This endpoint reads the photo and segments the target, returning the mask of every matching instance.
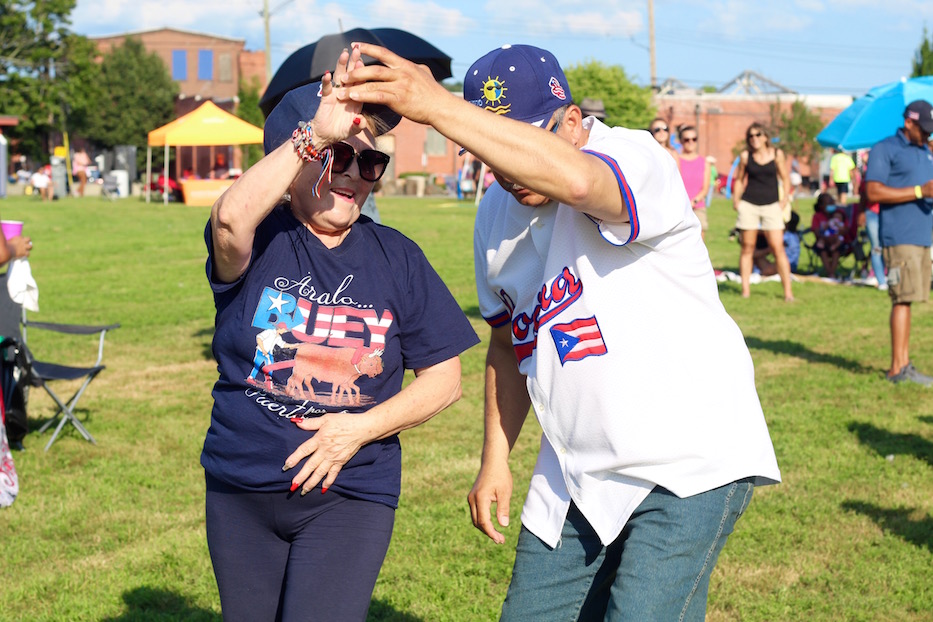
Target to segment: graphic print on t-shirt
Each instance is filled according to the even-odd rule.
[[[369,305],[358,302],[345,293],[354,277],[349,274],[333,292],[319,292],[311,282],[310,275],[300,282],[281,277],[274,279],[274,285],[264,287],[250,325],[258,329],[253,366],[246,382],[260,391],[248,390],[249,394],[283,416],[295,417],[369,405],[375,400],[360,390],[357,381],[362,377],[372,378],[382,374],[386,335],[394,320],[392,312],[387,309],[379,313]],[[271,396],[275,402],[299,406],[286,412],[267,403]]]

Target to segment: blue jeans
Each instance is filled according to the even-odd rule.
[[[871,211],[865,211],[866,227],[866,231],[868,235],[871,246],[871,251],[870,256],[872,268],[880,286],[886,283],[886,279],[879,234],[879,226],[880,220],[879,215]]]
[[[553,550],[522,526],[513,573],[500,620],[510,622],[619,621],[704,621],[709,580],[719,554],[751,499],[754,485],[747,478],[682,500],[662,487],[656,487],[638,507],[616,540],[605,548],[577,507],[572,504],[562,531],[561,542]]]

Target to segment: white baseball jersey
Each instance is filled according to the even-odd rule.
[[[478,208],[475,230],[475,266],[481,312],[492,326],[510,325],[516,356],[544,437],[522,516],[523,524],[551,547],[557,545],[571,498],[606,545],[615,540],[631,514],[657,484],[684,498],[748,477],[757,477],[757,484],[776,483],[781,478],[754,383],[753,364],[741,332],[721,304],[710,259],[674,160],[645,131],[611,128],[589,117],[591,132],[585,149],[615,171],[631,222],[603,224],[561,203],[535,208],[524,207],[495,183]]]

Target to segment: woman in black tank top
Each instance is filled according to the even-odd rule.
[[[755,245],[759,230],[763,233],[772,251],[783,286],[785,301],[792,301],[790,266],[784,249],[783,236],[784,227],[783,212],[791,197],[791,186],[783,152],[770,145],[767,132],[761,124],[754,123],[746,130],[746,143],[748,148],[742,152],[734,179],[733,205],[738,214],[736,226],[741,234],[740,271],[743,298],[750,296],[750,283]],[[780,192],[782,186],[784,190],[783,197]]]

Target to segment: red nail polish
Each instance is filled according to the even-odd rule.
[[[359,117],[355,117],[353,120],[353,124],[359,126],[361,122],[361,118]]]
[[[327,492],[328,488],[322,486],[322,489],[321,494],[323,494]]]
[[[298,423],[304,420],[302,419],[304,418],[297,417],[293,418],[290,418],[290,421],[294,423]]]
[[[294,492],[299,486],[299,484],[297,483],[292,483],[292,484],[290,487],[290,492]]]

